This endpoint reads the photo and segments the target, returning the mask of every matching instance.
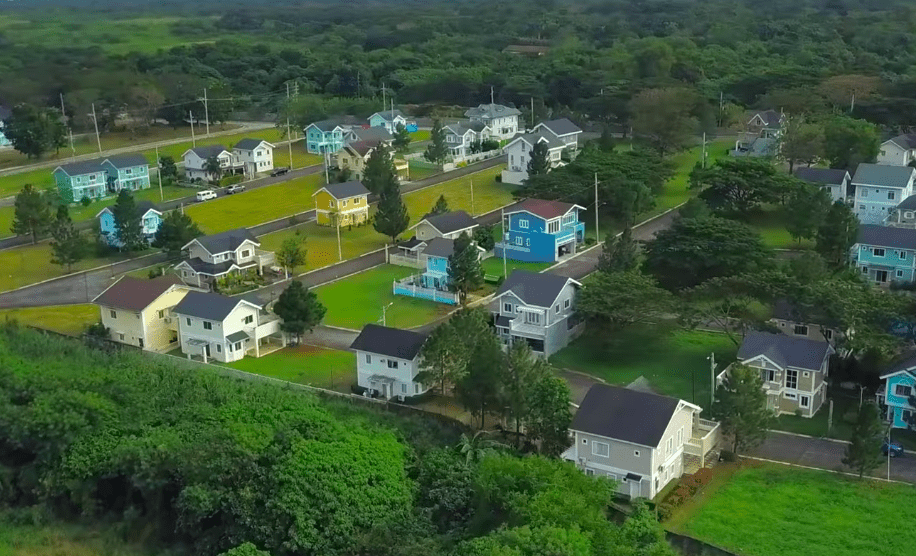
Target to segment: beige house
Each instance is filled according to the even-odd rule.
[[[687,473],[692,473],[713,459],[721,438],[720,427],[716,422],[700,419],[701,408],[680,399],[603,384],[597,384],[590,387],[578,410],[570,427],[573,443],[560,457],[572,462],[587,475],[604,477],[618,484],[617,494],[631,498],[653,498],[669,483]]]
[[[366,166],[371,155],[374,150],[379,143],[378,141],[357,141],[349,144],[336,153],[336,157],[337,167],[341,169],[350,169],[353,179],[359,181],[363,179]],[[406,160],[398,159],[393,159],[393,163],[398,179],[404,181],[409,180],[409,165]]]
[[[139,347],[147,351],[164,352],[177,347],[178,337],[177,328],[173,326],[171,311],[193,288],[184,285],[177,276],[169,275],[150,280],[127,277],[123,277],[96,297],[92,302],[100,306],[101,323],[110,330],[111,339],[118,342]]]

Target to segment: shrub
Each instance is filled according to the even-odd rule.
[[[87,196],[83,196],[80,200],[79,202],[83,207],[87,207],[92,203],[91,199]]]
[[[495,177],[495,181],[498,183],[501,183],[502,181],[501,174],[497,174]]]
[[[105,327],[102,322],[97,322],[97,323],[90,325],[87,330],[87,334],[91,337],[108,339],[110,337],[110,333],[109,328]]]
[[[588,246],[594,245],[596,243],[596,239],[592,237],[586,237],[584,240],[585,245]]]
[[[657,508],[658,517],[660,521],[664,521],[668,520],[672,516],[674,508],[667,504],[660,504]]]
[[[734,462],[738,461],[737,455],[733,452],[728,450],[723,450],[720,454],[720,460],[727,462]]]

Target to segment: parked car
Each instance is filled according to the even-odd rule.
[[[902,457],[904,454],[904,449],[899,443],[885,440],[882,445],[882,454],[886,456],[895,457]]]
[[[203,190],[205,191],[200,191],[196,193],[196,199],[199,201],[206,201],[212,199],[216,199],[217,195],[216,191],[210,190]]]
[[[227,194],[232,194],[240,192],[245,191],[246,188],[245,185],[239,184],[235,184],[230,186],[226,189]]]
[[[289,167],[278,167],[280,168],[276,168],[271,172],[270,177],[275,177],[283,175],[289,172]]]

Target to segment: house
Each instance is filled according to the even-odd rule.
[[[840,334],[839,324],[818,313],[812,308],[796,304],[784,299],[779,299],[774,304],[772,317],[769,322],[779,329],[784,334],[795,337],[802,337],[820,341],[825,341],[833,345]]]
[[[896,227],[889,227],[872,224],[859,225],[857,240],[853,247],[853,264],[866,279],[882,285],[887,285],[891,282],[913,282],[916,277],[914,273],[916,257],[916,229]]]
[[[771,157],[776,155],[778,150],[778,140],[781,136],[785,118],[784,114],[771,110],[752,112],[746,124],[746,132],[736,141],[735,148],[730,152],[730,156],[743,157]]]
[[[490,128],[490,132],[492,137],[497,140],[506,140],[515,136],[519,132],[518,116],[522,113],[517,109],[497,104],[491,102],[490,104],[482,104],[477,107],[468,109],[464,115],[473,123],[478,122]]]
[[[864,224],[882,224],[900,202],[914,193],[913,187],[916,176],[916,169],[906,166],[893,166],[865,163],[859,164],[851,182],[855,189],[854,200],[854,211],[860,222]]]
[[[503,49],[503,53],[518,55],[537,58],[542,56],[549,52],[550,48],[546,46],[528,45],[508,45]]]
[[[264,267],[273,263],[275,259],[274,253],[260,250],[260,243],[245,227],[194,239],[181,248],[188,252],[187,258],[176,265],[176,270],[184,282],[199,287],[212,286],[214,281],[231,273],[241,273],[255,271],[260,275]]]
[[[370,127],[380,127],[385,129],[388,133],[393,134],[399,125],[406,127],[408,120],[400,110],[386,110],[373,114],[369,119],[369,123]]]
[[[280,318],[259,305],[245,299],[229,297],[214,293],[191,291],[170,311],[177,322],[181,352],[189,359],[198,355],[205,363],[211,359],[225,363],[241,360],[248,354],[258,357],[285,346],[285,337],[280,328]]]
[[[492,136],[492,132],[491,128],[480,122],[472,122],[467,124],[450,124],[443,127],[445,137],[445,141],[448,148],[448,154],[457,159],[461,159],[473,154],[475,143],[480,143],[489,140]]]
[[[537,273],[521,270],[514,270],[498,289],[493,299],[497,308],[494,317],[497,334],[505,345],[518,341],[526,341],[534,352],[546,358],[563,348],[583,330],[584,325],[575,313],[575,296],[581,284],[573,279],[548,273]]]
[[[825,400],[830,357],[835,351],[827,342],[798,337],[754,331],[746,336],[738,352],[738,362],[760,371],[767,398],[768,408],[779,414],[794,414],[804,417],[811,417],[818,411]],[[728,373],[728,368],[719,378]]]
[[[916,228],[916,195],[911,195],[903,200],[890,213],[883,223],[886,226],[906,228]]]
[[[590,387],[577,411],[570,428],[573,444],[560,457],[572,462],[587,475],[605,477],[617,484],[617,493],[628,498],[653,498],[671,482],[686,473],[693,473],[714,458],[721,439],[720,424],[700,418],[702,408],[680,399],[603,384],[596,384]]]
[[[336,153],[336,164],[339,169],[349,169],[352,175],[357,181],[363,178],[365,169],[372,154],[379,144],[377,141],[356,141],[348,144]],[[403,159],[395,158],[392,160],[398,180],[409,180],[409,163]]]
[[[428,386],[416,381],[416,376],[420,372],[419,361],[419,354],[427,336],[416,332],[372,324],[366,324],[349,348],[357,353],[357,384],[371,394],[377,394],[386,399],[396,397],[402,401],[406,398],[423,394],[428,390]]]
[[[504,147],[504,151],[508,156],[508,166],[502,173],[502,182],[517,185],[523,185],[528,178],[528,165],[531,158],[530,154],[535,145],[543,143],[547,148],[547,161],[551,169],[562,165],[562,153],[568,146],[551,132],[543,131],[536,133],[519,134]]]
[[[409,229],[415,230],[417,240],[427,241],[438,237],[455,240],[462,232],[472,236],[475,228],[479,225],[477,221],[464,211],[458,210],[435,215],[427,215],[419,222]]]
[[[4,106],[0,105],[0,147],[4,147],[11,146],[11,141],[6,137],[4,133],[5,121],[10,118],[12,114],[10,110]]]
[[[847,188],[851,178],[847,170],[804,167],[796,169],[794,173],[797,178],[807,182],[821,187],[829,193],[833,202],[845,202],[847,192]]]
[[[421,256],[425,263],[425,270],[418,276],[410,276],[393,282],[393,294],[419,298],[442,303],[457,304],[460,300],[458,294],[450,291],[451,281],[449,259],[454,253],[454,240],[437,237],[425,243]],[[483,248],[477,247],[478,256],[483,253]]]
[[[242,166],[243,172],[247,177],[252,178],[257,174],[271,171],[274,167],[273,154],[274,145],[263,140],[257,139],[245,138],[238,142],[233,148],[233,155],[235,160]]]
[[[903,134],[888,140],[881,144],[879,153],[877,157],[877,163],[882,165],[903,166],[910,166],[916,159],[916,134]]]
[[[579,211],[585,209],[581,206],[562,202],[534,199],[526,199],[504,209],[502,218],[503,236],[496,244],[494,255],[500,257],[506,248],[506,258],[526,262],[555,262],[564,256],[574,254],[578,244],[584,241],[585,224],[579,221]]]
[[[114,194],[124,189],[133,191],[150,188],[149,163],[145,155],[141,154],[124,154],[111,156],[102,161],[101,166],[107,172],[106,179],[109,185],[109,192]]]
[[[307,152],[315,154],[323,154],[327,153],[332,154],[342,149],[345,144],[344,136],[352,126],[345,125],[338,120],[324,120],[309,124],[304,130]]]
[[[148,351],[165,352],[174,348],[178,341],[177,323],[172,318],[171,309],[181,301],[192,288],[185,286],[178,277],[172,274],[151,279],[142,279],[124,276],[94,298],[92,302],[100,307],[101,323],[109,330],[111,340],[141,348]]]
[[[351,144],[355,142],[366,142],[370,144],[384,144],[390,147],[393,142],[393,136],[383,127],[353,127],[344,132],[344,138],[345,142]]]
[[[369,204],[368,199],[369,191],[359,180],[341,183],[329,184],[314,192],[317,224],[327,226],[346,226],[354,224],[358,225],[368,221]],[[337,220],[331,215],[338,215]]]
[[[759,137],[768,138],[777,138],[781,135],[783,126],[785,122],[785,114],[771,109],[769,110],[755,112],[751,114],[746,126],[748,132],[757,134]]]
[[[154,239],[162,222],[162,214],[151,201],[138,201],[136,204],[137,212],[140,216],[141,227],[143,236],[147,243],[151,243]],[[104,207],[96,216],[99,220],[99,227],[101,236],[105,239],[106,243],[114,247],[119,247],[123,246],[117,234],[117,228],[112,207]]]
[[[567,118],[558,119],[540,123],[531,130],[531,133],[544,133],[548,132],[564,143],[567,149],[574,151],[578,149],[578,140],[583,130]]]
[[[117,194],[122,189],[133,191],[150,187],[148,160],[141,154],[125,154],[106,158],[74,162],[56,167],[53,173],[60,198],[69,203],[78,202],[83,198],[98,199]]]
[[[892,428],[909,428],[916,423],[913,420],[916,407],[913,402],[916,394],[916,357],[910,355],[892,366],[881,378],[883,384],[876,393],[877,400],[879,407],[883,409],[885,418]]]
[[[187,180],[208,180],[216,178],[206,170],[206,163],[208,159],[215,157],[218,161],[223,175],[244,174],[245,167],[235,154],[221,145],[213,145],[191,148],[182,154]]]

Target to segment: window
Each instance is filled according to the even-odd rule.
[[[570,306],[570,299],[566,299],[564,302],[564,308],[569,308]]]
[[[868,267],[864,267],[863,265],[862,269],[861,269],[863,274],[867,274],[868,272]]]
[[[825,339],[830,340],[832,339],[833,335],[833,331],[829,329],[828,329],[824,331],[824,335]]]
[[[243,318],[243,324],[251,324],[253,321],[253,315],[248,315]]]
[[[402,393],[407,393],[407,385],[403,383],[402,382],[401,387]]]
[[[398,367],[398,361],[389,359],[387,362],[387,367],[390,369],[397,369]]]
[[[359,204],[360,199],[359,198],[355,198],[354,200],[353,198],[353,204],[355,205]]]
[[[504,303],[503,309],[505,313],[506,312],[511,313],[512,311],[512,305],[509,303]]]
[[[515,244],[520,246],[521,244],[522,246],[522,238],[523,237],[519,236],[515,238]]]
[[[237,351],[242,349],[242,344],[241,342],[237,342],[235,345],[235,350],[237,350]]]
[[[110,313],[110,315],[112,319],[116,319],[117,318],[117,314],[115,310],[111,310]]]
[[[861,191],[861,197],[867,197],[868,195],[868,194],[867,190],[863,188]]]
[[[415,388],[415,394],[419,394],[420,386],[420,384],[416,383],[414,384]]]
[[[894,396],[906,397],[908,398],[912,392],[912,387],[907,385],[897,384],[895,387]]]
[[[891,191],[887,194],[888,201],[889,200],[895,200],[895,192]]]
[[[245,250],[241,252],[241,256],[242,258],[246,258],[250,256],[250,250]]]
[[[559,220],[554,220],[556,221],[549,222],[547,228],[548,233],[554,233],[558,232],[560,228],[560,224]]]
[[[683,442],[683,432],[684,430],[682,426],[678,431],[677,436],[677,445],[680,446]]]
[[[787,399],[795,400],[798,398],[798,394],[796,393],[792,393],[786,392],[783,396]]]
[[[365,353],[365,361],[367,364],[371,364],[371,355],[367,353],[366,355]]]
[[[593,441],[592,444],[592,454],[603,457],[609,457],[609,444],[601,442]]]
[[[904,218],[909,219],[915,218],[914,217],[914,212],[910,211],[906,211],[905,213],[904,211]]]
[[[907,255],[905,251],[898,251],[897,254],[898,258],[902,260],[906,260],[907,259]]]
[[[873,255],[876,257],[884,257],[885,255],[885,250],[882,248],[875,248],[873,251]]]
[[[593,469],[590,469],[586,468],[585,470],[585,474],[588,476],[594,476],[595,473]]]
[[[159,319],[163,319],[165,315],[165,314],[164,310],[160,310],[159,312],[158,310],[158,317]]]
[[[89,181],[92,181],[96,179],[96,175],[93,174],[89,176]]]
[[[583,438],[582,441],[582,443],[587,445],[588,444],[588,440],[585,438]]]
[[[218,353],[221,353],[221,344],[216,344],[216,349]]]
[[[333,206],[333,201],[328,201],[330,202],[328,204],[329,208],[333,208],[334,204]]]
[[[342,202],[342,206],[345,207],[347,206],[347,202],[349,202],[347,200],[343,200]]]
[[[188,326],[191,326],[191,318],[186,318],[186,322]]]
[[[525,246],[528,247],[530,247],[530,238],[526,238],[525,242]]]
[[[672,452],[673,448],[673,438],[669,437],[666,442],[666,454],[670,454]]]
[[[529,225],[529,221],[526,219],[520,219],[519,222],[519,227],[523,229],[528,229]]]
[[[803,373],[803,377],[808,378],[810,376],[810,372],[806,371],[804,372]]]
[[[540,324],[540,314],[531,312],[525,312],[525,320],[524,318],[526,324]]]
[[[212,323],[209,321],[203,321],[203,328],[206,330],[212,330]]]
[[[555,313],[559,313],[560,311],[560,306],[558,303],[555,307]]]
[[[770,382],[775,382],[776,380],[776,371],[774,370],[765,370],[766,376],[766,380]]]
[[[810,397],[808,396],[800,396],[799,403],[800,401],[800,406],[804,408],[808,408],[810,405]]]
[[[796,389],[798,385],[798,371],[794,370],[786,370],[786,388],[791,389]]]
[[[640,452],[639,450],[635,450],[634,452],[634,456],[636,457],[640,457]]]
[[[808,334],[808,327],[805,325],[794,325],[793,333],[796,335],[805,336],[809,335]]]
[[[903,270],[898,270],[900,269],[896,270],[896,277],[903,277],[904,273]]]

